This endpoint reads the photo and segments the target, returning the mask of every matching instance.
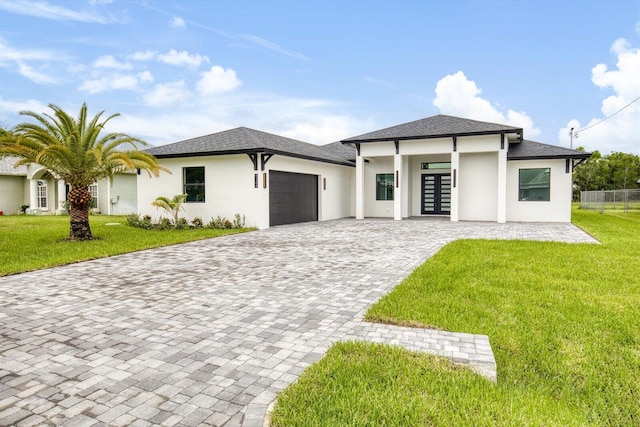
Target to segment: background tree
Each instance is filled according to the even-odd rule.
[[[37,123],[20,123],[8,133],[0,136],[0,156],[13,156],[18,158],[16,166],[34,163],[43,167],[53,174],[56,178],[64,180],[71,188],[67,196],[70,208],[70,240],[87,240],[93,238],[89,222],[89,210],[91,199],[89,186],[101,179],[107,178],[112,179],[114,175],[119,172],[143,169],[156,176],[163,170],[154,156],[138,148],[147,144],[143,140],[121,133],[103,133],[106,123],[120,114],[114,114],[101,121],[104,110],[89,120],[87,116],[87,105],[83,104],[77,118],[72,117],[59,107],[53,104],[48,105],[53,111],[53,115],[36,113],[31,111],[21,111],[19,114],[32,117]]]
[[[574,175],[574,183],[581,191],[598,190],[631,189],[640,188],[640,156],[633,154],[616,152],[603,156],[596,150],[592,154],[590,158],[575,168]]]

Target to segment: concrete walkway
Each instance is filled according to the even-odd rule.
[[[487,337],[361,323],[366,308],[390,290],[422,262],[452,240],[463,238],[491,238],[595,242],[592,238],[570,224],[523,224],[455,223],[439,220],[341,220],[288,226],[135,253],[24,274],[0,278],[0,425],[130,426],[262,425],[267,405],[310,364],[321,358],[334,341],[349,339],[364,339],[389,342],[451,357],[456,362],[471,364],[487,376],[495,376],[495,368]]]

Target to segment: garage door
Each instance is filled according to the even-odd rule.
[[[269,171],[270,221],[270,226],[303,222],[314,221],[318,220],[318,175],[305,174],[274,171]]]

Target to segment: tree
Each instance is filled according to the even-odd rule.
[[[610,189],[629,189],[638,187],[638,181],[640,177],[640,157],[633,154],[618,152],[614,152],[607,156],[609,165],[610,173],[609,179]]]
[[[179,211],[183,209],[183,204],[187,197],[187,194],[181,194],[177,195],[170,199],[167,197],[161,196],[152,202],[152,206],[162,208],[172,216],[174,225],[178,224]]]
[[[616,152],[603,156],[596,150],[589,159],[577,166],[574,172],[574,182],[582,191],[595,190],[608,190],[640,188],[640,157],[634,154]]]
[[[120,114],[114,114],[101,121],[104,110],[90,120],[87,116],[87,105],[83,104],[76,120],[55,104],[48,104],[53,111],[53,115],[36,113],[31,111],[21,111],[20,114],[31,117],[36,120],[37,124],[25,122],[17,125],[8,133],[0,136],[0,156],[13,156],[18,158],[16,166],[34,163],[44,167],[59,179],[64,180],[71,188],[67,196],[70,208],[70,240],[88,240],[93,238],[89,222],[89,210],[91,199],[89,186],[101,179],[107,178],[112,179],[114,175],[119,172],[142,169],[155,176],[166,169],[161,167],[154,156],[138,148],[147,144],[143,140],[121,133],[110,133],[102,134],[107,123]]]

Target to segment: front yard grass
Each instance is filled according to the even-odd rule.
[[[90,221],[95,240],[87,241],[65,241],[69,233],[69,216],[0,216],[0,276],[116,255],[140,250],[247,231],[247,229],[232,230],[196,229],[153,231],[129,227],[124,216],[91,216]],[[119,223],[119,225],[107,225],[107,224]]]
[[[386,346],[361,343],[337,343],[323,359],[311,367],[279,397],[273,416],[273,426],[332,425],[379,425],[394,426],[439,425],[493,426],[530,425],[576,426],[591,425],[640,425],[640,212],[603,214],[574,210],[574,222],[601,241],[601,245],[516,241],[466,240],[451,243],[420,267],[368,311],[366,320],[411,325],[421,324],[447,330],[489,335],[498,368],[498,383],[494,384],[464,368],[455,367],[443,359]]]

